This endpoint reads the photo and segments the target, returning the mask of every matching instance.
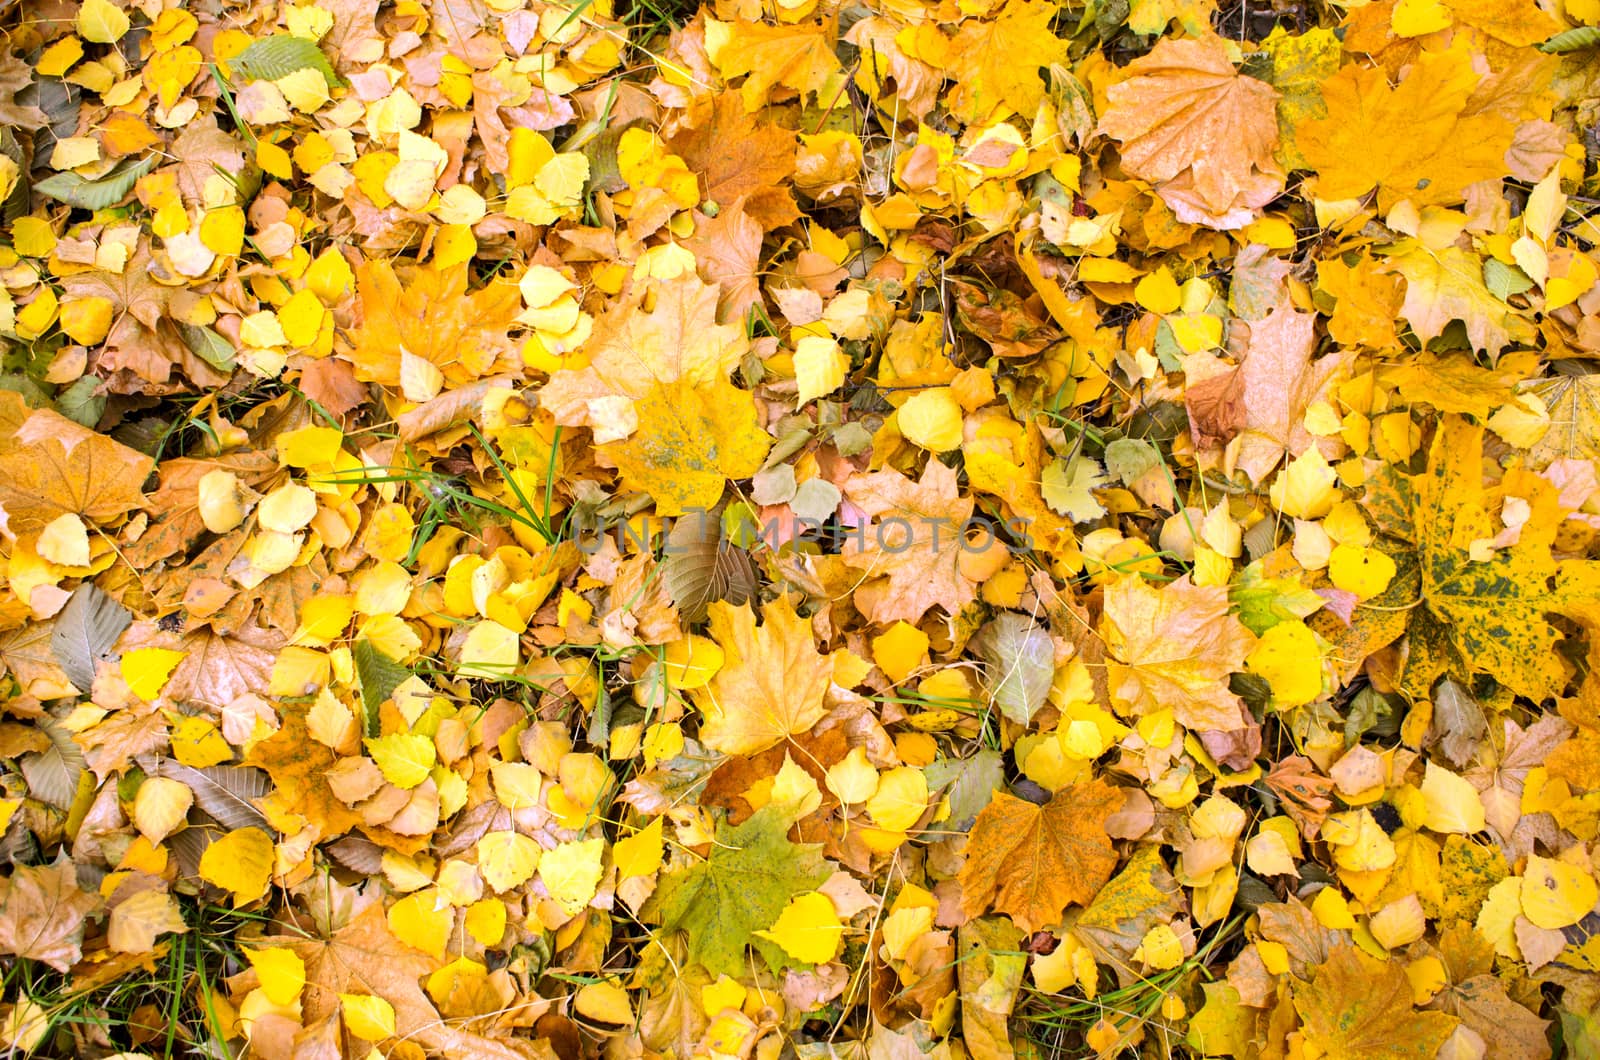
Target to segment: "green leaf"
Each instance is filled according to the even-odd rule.
[[[236,365],[236,352],[233,346],[220,334],[210,327],[187,324],[180,321],[178,327],[186,346],[197,356],[220,371],[232,371]]]
[[[326,56],[316,43],[305,38],[286,34],[276,34],[256,41],[229,62],[230,68],[248,78],[274,80],[307,68],[315,69],[322,73],[330,88],[340,87],[343,82],[334,71]]]
[[[1485,285],[1493,296],[1503,301],[1514,295],[1526,292],[1534,286],[1534,282],[1521,269],[1491,258],[1484,261],[1484,277]]]
[[[1600,27],[1582,26],[1559,33],[1537,46],[1540,52],[1562,54],[1600,45]]]
[[[88,210],[103,210],[114,205],[127,195],[139,178],[152,170],[159,160],[155,155],[136,160],[125,160],[104,176],[88,181],[78,174],[70,172],[60,173],[34,184],[34,190],[69,205]]]
[[[98,377],[90,375],[82,377],[59,392],[55,398],[55,406],[60,413],[77,423],[93,429],[107,406],[107,396],[95,393],[101,381]]]
[[[650,903],[664,930],[686,932],[690,959],[712,972],[738,976],[748,971],[744,953],[754,931],[770,928],[792,896],[818,887],[830,874],[818,844],[792,844],[787,838],[788,820],[774,807],[768,805],[738,827],[720,826],[710,857],[691,868],[664,876]],[[763,948],[771,961],[771,949]]]
[[[365,722],[364,728],[366,736],[377,736],[380,705],[393,694],[395,688],[412,674],[409,669],[381,652],[366,639],[356,640],[352,653],[361,689]]]
[[[941,758],[925,767],[924,772],[930,791],[942,790],[950,811],[948,819],[928,826],[930,831],[960,832],[968,830],[979,813],[992,801],[995,790],[1004,786],[1004,761],[1000,751],[990,748],[983,748],[970,755],[960,758]]]
[[[973,641],[973,646],[986,663],[985,679],[994,703],[1005,717],[1025,726],[1044,704],[1054,678],[1054,645],[1048,633],[1020,613],[1003,612],[988,623]]]
[[[1306,618],[1324,606],[1325,600],[1314,591],[1289,578],[1278,579],[1266,577],[1260,562],[1247,566],[1229,588],[1229,598],[1241,622],[1258,637],[1283,621]]]

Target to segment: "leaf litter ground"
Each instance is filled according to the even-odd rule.
[[[1322,3],[719,1],[702,9],[528,0],[284,3],[22,0],[0,14],[0,584],[0,1041],[37,1056],[485,1057],[1540,1057],[1600,1054],[1600,640],[1596,96],[1600,9],[1592,0]]]

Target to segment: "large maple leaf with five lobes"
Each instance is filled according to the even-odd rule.
[[[1266,83],[1236,72],[1224,42],[1214,35],[1198,40],[1161,40],[1151,52],[1128,65],[1129,78],[1107,91],[1109,101],[1098,130],[1120,141],[1123,168],[1132,175],[1157,183],[1159,193],[1182,222],[1231,229],[1250,223],[1257,210],[1283,191],[1286,176],[1273,157],[1279,141],[1276,108],[1279,93]]]
[[[1307,164],[1318,173],[1316,196],[1324,200],[1359,198],[1376,186],[1381,211],[1406,198],[1419,205],[1459,202],[1469,184],[1502,176],[1507,152],[1516,127],[1497,114],[1473,112],[1468,102],[1481,80],[1467,51],[1454,49],[1437,53],[1423,52],[1396,86],[1390,87],[1389,73],[1383,66],[1351,63],[1320,84],[1327,117],[1305,122],[1297,130],[1297,143]]]
[[[1334,949],[1327,962],[1316,968],[1312,982],[1294,987],[1293,1002],[1303,1021],[1305,1037],[1319,1046],[1330,1060],[1400,1060],[1435,1056],[1460,1020],[1443,1012],[1417,1011],[1413,1005],[1413,991],[1401,966],[1395,961],[1380,962],[1367,957],[1350,945]]]
[[[955,471],[932,459],[917,482],[892,469],[852,478],[844,488],[848,498],[876,521],[856,540],[848,543],[843,554],[845,564],[873,576],[887,576],[887,587],[868,601],[866,592],[857,596],[857,605],[872,622],[888,624],[900,619],[915,625],[932,606],[943,606],[952,616],[975,598],[976,588],[960,571],[959,560],[964,547],[963,528],[975,509],[973,499],[959,493]],[[1000,541],[990,536],[987,547],[1002,548]]]
[[[1484,427],[1449,414],[1435,435],[1426,471],[1414,479],[1414,521],[1421,574],[1421,602],[1413,611],[1410,624],[1411,649],[1406,682],[1422,692],[1446,669],[1462,675],[1484,672],[1513,691],[1539,701],[1560,692],[1568,677],[1555,647],[1560,632],[1545,617],[1551,613],[1571,614],[1600,604],[1600,561],[1556,560],[1551,551],[1562,516],[1556,488],[1538,475],[1517,467],[1507,472],[1494,490],[1485,488],[1483,474]],[[1514,498],[1527,502],[1530,513],[1515,543],[1497,548],[1490,544],[1503,527],[1497,515],[1501,501]]]
[[[470,294],[467,290],[467,264],[442,269],[419,266],[403,280],[386,260],[364,263],[357,272],[358,295],[365,315],[353,349],[345,356],[354,366],[357,378],[392,388],[400,388],[402,360],[407,354],[429,362],[441,372],[447,385],[457,388],[494,372],[499,361],[515,352],[508,333],[523,304],[516,284],[496,281]]]
[[[1068,904],[1087,904],[1110,878],[1118,860],[1104,825],[1109,817],[1123,806],[1123,793],[1100,779],[1064,787],[1043,807],[1000,791],[976,819],[959,879],[964,913],[977,917],[990,907],[1007,914],[1025,931],[1032,932],[1059,923]]]
[[[620,469],[625,485],[651,494],[660,515],[677,516],[687,510],[711,508],[722,494],[725,480],[747,477],[759,469],[770,446],[751,394],[733,387],[728,378],[749,345],[740,327],[716,323],[719,288],[704,284],[691,271],[674,280],[641,286],[636,300],[623,304],[597,321],[589,344],[590,362],[582,369],[556,371],[539,393],[540,403],[560,425],[590,427],[600,448]]]
[[[737,827],[720,826],[710,854],[705,860],[681,872],[664,875],[645,913],[653,911],[666,931],[684,930],[688,938],[690,959],[714,974],[742,975],[747,971],[744,948],[753,941],[753,932],[772,927],[793,895],[817,888],[831,873],[817,844],[794,844],[787,839],[788,821],[778,807],[768,805]]]
[[[1239,727],[1241,701],[1229,688],[1229,674],[1243,670],[1244,657],[1255,644],[1255,636],[1229,611],[1231,606],[1226,586],[1195,587],[1187,577],[1157,588],[1130,574],[1107,586],[1101,628],[1108,652],[1107,670],[1113,704],[1128,714],[1140,716],[1171,708],[1178,722],[1191,729],[1229,731]]]
[[[695,697],[705,715],[699,739],[711,749],[738,755],[753,755],[814,726],[826,713],[824,699],[831,682],[832,668],[830,658],[817,652],[809,622],[799,617],[786,597],[767,604],[758,630],[752,609],[719,601],[710,605],[711,632],[725,653],[724,665]]]

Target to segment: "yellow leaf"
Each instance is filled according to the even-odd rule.
[[[928,792],[926,778],[921,770],[908,766],[900,766],[882,774],[874,794],[866,801],[866,808],[873,820],[884,829],[893,832],[902,832],[911,827],[927,810]]]
[[[160,648],[143,648],[125,652],[121,658],[119,665],[122,676],[134,694],[147,701],[156,700],[176,666],[187,656],[187,652]]]
[[[157,844],[179,828],[193,803],[193,793],[186,785],[174,779],[163,777],[148,777],[141,784],[134,800],[134,822],[140,833],[152,844]]]
[[[802,406],[815,399],[832,393],[843,384],[850,367],[850,360],[833,338],[806,334],[797,341],[793,358],[798,385],[797,406]]]
[[[935,453],[946,452],[960,447],[963,439],[963,415],[961,407],[948,386],[919,391],[902,405],[896,415],[896,421],[903,436],[914,444]]]
[[[306,969],[302,958],[291,949],[281,948],[252,949],[246,947],[243,952],[260,979],[261,988],[272,1003],[281,1006],[293,1005],[299,997],[306,982]]]
[[[260,899],[266,893],[272,878],[274,858],[274,843],[267,833],[258,828],[248,827],[229,832],[209,845],[201,856],[198,871],[202,879],[232,893],[236,907]]]
[[[1269,496],[1273,506],[1285,515],[1300,519],[1317,519],[1328,514],[1339,497],[1336,472],[1328,465],[1320,450],[1314,444],[1277,474],[1269,490]]]
[[[99,296],[90,296],[67,301],[62,304],[59,321],[62,330],[75,342],[88,346],[99,344],[108,334],[114,318],[114,307],[110,299]]]
[[[111,912],[107,934],[107,944],[111,950],[122,953],[148,953],[154,948],[157,937],[167,933],[183,934],[189,931],[175,899],[166,891],[151,889],[137,892],[114,907]]]
[[[197,507],[206,529],[215,534],[224,534],[239,526],[246,514],[243,489],[237,476],[231,471],[224,469],[215,469],[206,473],[199,481],[197,492]]]
[[[1184,955],[1181,940],[1169,925],[1158,924],[1146,932],[1133,956],[1135,960],[1142,960],[1147,967],[1159,970],[1168,970],[1176,967],[1184,961]]]
[[[1460,202],[1465,189],[1476,181],[1499,178],[1505,171],[1504,155],[1511,144],[1515,125],[1496,114],[1480,112],[1468,102],[1481,79],[1467,48],[1420,52],[1404,77],[1393,83],[1384,69],[1350,62],[1320,85],[1327,117],[1305,122],[1297,129],[1297,142],[1309,167],[1318,172],[1316,196],[1324,201],[1356,198],[1378,186],[1380,209],[1387,211],[1395,202],[1406,198],[1417,204]]]
[[[446,947],[454,920],[454,909],[435,888],[428,888],[399,899],[387,910],[387,920],[390,932],[403,943],[441,960],[445,957]]]
[[[1396,565],[1388,555],[1373,547],[1339,544],[1330,553],[1328,561],[1329,578],[1337,588],[1354,593],[1359,600],[1366,600],[1381,594],[1395,577]]]
[[[580,988],[574,1000],[574,1006],[581,1015],[600,1022],[617,1025],[632,1025],[635,1019],[627,991],[613,982],[588,983]]]
[[[774,924],[768,930],[757,930],[754,934],[778,945],[793,958],[808,964],[819,964],[829,962],[838,954],[845,929],[830,898],[818,892],[810,892],[791,898]]]
[[[893,683],[898,684],[902,682],[922,664],[930,643],[928,636],[915,626],[899,619],[889,630],[873,639],[871,643],[873,659],[876,664]]]
[[[205,768],[229,761],[234,757],[234,751],[223,735],[212,722],[198,715],[185,716],[173,725],[169,733],[169,739],[173,755],[181,764],[195,768]]]
[[[468,906],[465,915],[465,926],[468,932],[481,944],[487,947],[498,945],[504,935],[507,919],[505,904],[497,898],[484,898]]]
[[[69,512],[56,517],[44,527],[35,545],[35,550],[42,559],[59,566],[76,567],[89,567],[92,561],[87,529],[77,514]]]
[[[1290,620],[1279,623],[1266,631],[1244,660],[1248,670],[1266,680],[1271,687],[1275,704],[1285,708],[1299,706],[1310,702],[1321,693],[1323,682],[1322,653],[1314,633],[1300,620]]]
[[[1592,912],[1600,893],[1593,872],[1577,865],[1538,856],[1530,856],[1522,878],[1520,895],[1522,914],[1539,928],[1560,929],[1576,923]]]
[[[377,996],[340,993],[341,1010],[345,1026],[355,1036],[368,1041],[381,1041],[396,1035],[396,1018],[393,1006],[385,999]]]
[[[532,838],[513,831],[495,831],[484,834],[476,844],[479,867],[486,883],[497,892],[503,892],[519,886],[531,877],[540,861],[541,849]]]
[[[413,789],[427,778],[437,759],[435,745],[431,737],[413,733],[397,733],[383,737],[366,739],[365,746],[387,781],[402,789]]]
[[[645,827],[631,836],[618,840],[613,846],[612,857],[620,878],[651,876],[661,868],[664,855],[663,832],[663,817],[656,817]]]
[[[694,698],[705,714],[700,737],[708,747],[730,754],[753,754],[811,728],[827,712],[822,700],[831,684],[831,661],[816,650],[809,623],[798,616],[787,598],[779,598],[766,606],[759,630],[752,610],[748,606],[733,607],[719,600],[710,606],[711,631],[726,655],[726,662],[704,689],[698,690]]]
[[[1135,298],[1142,307],[1152,312],[1163,314],[1175,313],[1182,304],[1181,292],[1170,270],[1164,266],[1155,272],[1142,277],[1135,286]]]
[[[88,41],[100,44],[113,44],[128,32],[131,23],[127,14],[107,0],[84,0],[78,11],[76,22],[79,35]]]
[[[868,761],[865,747],[855,747],[841,761],[827,769],[826,782],[829,790],[845,805],[864,803],[871,798],[879,786],[879,775],[877,769]]]
[[[1439,833],[1473,834],[1482,831],[1486,826],[1484,805],[1477,789],[1465,779],[1429,761],[1421,788],[1425,810],[1425,827]]]
[[[602,859],[605,847],[605,839],[598,837],[592,839],[563,843],[542,855],[538,867],[539,878],[552,898],[570,915],[575,915],[585,907],[594,897],[602,875]]]
[[[668,644],[663,649],[663,671],[669,686],[680,691],[703,688],[721,668],[725,660],[725,653],[716,642],[705,637],[692,634],[686,637]]]
[[[458,672],[465,677],[475,677],[491,680],[502,680],[514,670],[520,659],[520,645],[517,632],[493,620],[483,620],[473,626],[462,646]]]

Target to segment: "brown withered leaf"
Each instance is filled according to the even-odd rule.
[[[86,429],[50,409],[33,412],[9,438],[0,438],[0,531],[12,540],[30,541],[52,521],[64,514],[76,514],[88,523],[109,523],[143,506],[142,487],[154,464],[150,458],[104,435]]]
[[[1327,962],[1316,969],[1312,981],[1294,986],[1293,1002],[1303,1021],[1306,1038],[1321,1048],[1330,1060],[1400,1060],[1433,1058],[1460,1021],[1455,1017],[1441,1012],[1419,1011],[1414,1008],[1410,983],[1399,961],[1375,961],[1348,944],[1334,949]]]
[[[164,691],[169,699],[202,705],[219,712],[246,693],[266,694],[276,656],[285,639],[283,634],[246,624],[226,636],[208,628],[202,628],[182,638],[175,648],[187,653],[174,671]]]
[[[394,1009],[396,1034],[441,1055],[482,1057],[486,1060],[543,1060],[548,1056],[527,1039],[490,1038],[444,1023],[419,981],[437,969],[437,962],[398,941],[390,931],[381,904],[369,905],[347,925],[325,940],[301,935],[272,936],[261,940],[268,945],[293,950],[302,960],[307,971],[304,1001],[306,1022],[322,1019],[339,1009],[341,993],[366,994],[384,998]]]
[[[917,482],[892,469],[854,477],[844,486],[847,497],[874,519],[874,525],[849,542],[844,553],[845,564],[872,577],[887,577],[887,587],[869,600],[866,592],[857,596],[857,605],[872,621],[886,624],[901,620],[916,624],[929,609],[940,605],[953,616],[975,597],[977,587],[962,574],[958,561],[965,543],[960,531],[974,511],[974,501],[958,491],[955,471],[932,459]]]
[[[1123,805],[1123,793],[1099,779],[1063,787],[1043,807],[1000,791],[975,820],[960,877],[962,911],[969,916],[978,916],[990,908],[1008,914],[1024,931],[1039,931],[1059,922],[1068,905],[1089,903],[1117,866],[1117,855],[1105,830],[1105,821]]]
[[[1249,324],[1248,350],[1240,367],[1244,419],[1236,465],[1259,484],[1286,454],[1297,455],[1315,443],[1323,448],[1325,457],[1338,455],[1334,442],[1316,438],[1303,425],[1308,405],[1325,398],[1328,387],[1347,362],[1343,355],[1334,353],[1313,362],[1316,339],[1316,315],[1298,311],[1285,296],[1266,318]]]
[[[1156,183],[1162,197],[1184,223],[1236,229],[1252,220],[1259,209],[1283,191],[1285,175],[1273,157],[1278,144],[1277,91],[1263,82],[1237,73],[1220,38],[1212,36],[1197,40],[1161,40],[1152,51],[1127,66],[1128,79],[1106,90],[1110,105],[1104,112],[1098,131],[1120,141],[1123,170]]]
[[[795,133],[771,123],[759,123],[733,93],[719,94],[709,118],[702,124],[670,140],[669,147],[683,157],[692,170],[702,175],[706,199],[724,209],[743,199],[745,213],[765,230],[776,229],[793,221],[800,215],[790,188],[795,168]]]
[[[43,962],[60,971],[67,971],[80,959],[86,919],[101,908],[101,898],[79,889],[75,864],[63,861],[53,865],[41,866],[17,865],[9,878],[0,878],[0,952]]]

